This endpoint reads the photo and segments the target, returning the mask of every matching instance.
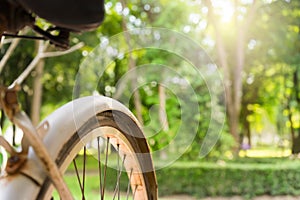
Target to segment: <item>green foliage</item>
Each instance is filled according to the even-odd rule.
[[[85,198],[88,199],[98,199],[99,197],[99,177],[95,174],[97,174],[97,170],[95,169],[96,170],[94,175],[88,173],[87,172],[85,182],[86,180],[85,189]],[[118,171],[114,169],[110,168],[107,168],[106,175],[107,175],[105,189],[105,199],[113,199],[116,183],[119,177],[118,176]],[[69,171],[69,175],[71,173],[75,174],[71,176],[65,176],[65,180],[72,194],[75,198],[76,199],[81,198],[82,194],[81,193],[80,187],[78,185],[78,181],[74,171]],[[120,177],[120,191],[122,191],[122,195],[126,194],[128,185],[128,176],[126,173],[122,173]],[[54,194],[54,199],[58,199],[59,198],[58,194]],[[121,199],[126,199],[125,197],[121,197]]]
[[[11,84],[15,80],[31,61],[34,57],[35,51],[34,43],[35,42],[26,40],[27,41],[21,41],[19,44],[19,48],[16,48],[13,55],[13,58],[9,59],[6,65],[1,73],[0,85],[4,85],[7,86]],[[22,91],[19,94],[19,99],[23,102],[22,104],[22,108],[28,113],[30,110],[30,100],[32,93],[33,92],[31,87],[32,83],[32,79],[29,77],[30,78],[26,79],[21,88]],[[4,55],[4,54],[9,46],[10,45],[4,45],[2,50],[1,48],[1,51],[0,57],[1,59]]]
[[[187,194],[198,197],[213,196],[233,196],[237,195],[249,198],[256,196],[268,194],[273,196],[280,195],[300,195],[300,167],[300,161],[296,160],[280,159],[239,159],[241,160],[230,161],[202,162],[204,161],[194,162],[178,162],[167,168],[157,171],[157,175],[160,195],[183,194]]]
[[[63,56],[46,59],[46,61],[43,79],[43,90],[44,88],[43,102],[46,104],[53,104],[51,105],[66,103],[72,99],[73,90],[75,78],[80,62],[82,58],[81,51],[79,51]],[[58,99],[57,94],[60,94]]]
[[[195,159],[199,157],[201,146],[209,127],[216,137],[210,137],[211,141],[219,139],[219,124],[212,122],[212,114],[218,114],[222,115],[224,111],[220,104],[221,98],[216,97],[217,101],[212,101],[212,95],[221,96],[221,86],[216,86],[212,88],[213,94],[209,91],[206,84],[210,82],[214,82],[217,77],[210,75],[206,77],[201,77],[199,72],[188,61],[176,54],[162,49],[147,48],[145,49],[138,49],[131,52],[136,66],[137,74],[137,80],[140,85],[139,90],[142,106],[142,113],[145,126],[144,130],[149,140],[150,145],[153,151],[161,150],[172,142],[176,146],[173,150],[179,148],[188,148],[180,144],[191,137],[191,143],[184,155],[187,159]],[[82,71],[84,75],[82,83],[93,80],[97,81],[99,93],[114,97],[119,90],[117,83],[128,75],[130,59],[129,52],[120,57],[113,57],[110,62],[103,59],[103,62],[109,63],[104,69],[98,81],[94,72],[98,69],[91,70],[91,76],[89,76],[87,70]],[[159,103],[158,86],[160,84],[166,85],[166,109],[169,127],[169,130],[162,131],[158,108]],[[129,81],[122,82],[122,95],[117,98],[131,110],[135,112],[133,100],[132,89]],[[218,155],[222,154],[220,150],[231,148],[231,142],[225,143],[219,142],[215,151],[219,151]],[[188,95],[187,89],[179,82],[177,83],[171,80],[184,80],[192,89],[195,95]],[[92,54],[95,55],[95,63],[87,63],[87,66],[98,66],[97,55],[101,54],[101,48]],[[127,44],[122,41],[116,46],[121,49],[126,47]],[[165,44],[164,41],[156,41],[172,48],[172,43]],[[219,113],[211,113],[212,107]],[[182,124],[183,116],[185,117],[185,124]],[[142,71],[146,69],[148,71],[146,75]],[[201,112],[194,115],[196,109]],[[170,156],[175,152],[167,152]],[[196,63],[200,66],[204,63]],[[88,88],[83,91],[91,90]]]
[[[245,76],[243,86],[243,95],[241,117],[242,132],[247,136],[247,128],[260,132],[266,125],[263,119],[267,116],[270,121],[277,129],[277,134],[281,137],[288,137],[284,134],[291,132],[288,126],[289,122],[286,108],[289,103],[292,108],[292,114],[295,119],[299,112],[299,107],[291,102],[295,102],[295,94],[300,86],[293,83],[293,74],[298,67],[299,59],[299,32],[298,28],[299,16],[299,1],[275,1],[264,6],[259,7],[255,15],[256,20],[253,21],[249,34],[249,41],[246,52]],[[298,120],[293,120],[295,125]],[[250,128],[248,125],[250,122]]]
[[[113,96],[116,88],[116,84],[128,70],[129,58],[128,51],[123,57],[119,55],[112,56],[113,61],[107,65],[94,61],[91,72],[78,72],[79,64],[94,47],[109,39],[113,36],[124,31],[124,21],[128,29],[148,27],[163,27],[182,32],[197,42],[205,46],[211,57],[215,58],[217,49],[209,26],[211,22],[208,16],[206,4],[202,1],[174,1],[164,0],[156,1],[134,0],[126,3],[126,8],[122,8],[121,1],[106,1],[106,14],[104,22],[98,30],[81,34],[71,33],[71,45],[82,41],[87,45],[77,52],[59,57],[46,59],[45,71],[43,79],[43,102],[45,106],[42,110],[43,117],[54,109],[75,97],[78,97],[74,88],[76,74],[81,77],[83,82],[88,84],[81,91],[83,95],[91,95],[94,89],[98,89],[99,93],[108,96]],[[287,111],[285,106],[289,99],[295,128],[299,128],[299,107],[296,102],[296,93],[292,75],[296,71],[299,75],[299,14],[300,6],[298,1],[285,1],[258,2],[258,8],[253,21],[249,26],[249,32],[245,46],[246,56],[245,70],[243,76],[243,97],[241,119],[242,133],[245,128],[244,121],[251,122],[251,127],[260,130],[264,127],[261,112],[268,116],[271,122],[277,125],[278,132],[283,134],[289,132]],[[133,51],[136,66],[142,66],[146,64],[170,66],[184,76],[191,84],[197,95],[191,102],[197,104],[201,114],[194,116],[187,114],[191,124],[198,128],[196,136],[184,155],[184,159],[196,159],[199,155],[200,147],[205,137],[207,128],[211,125],[213,133],[218,125],[210,122],[212,106],[222,113],[221,103],[225,100],[220,97],[218,102],[211,102],[211,97],[206,89],[204,80],[196,75],[188,63],[178,56],[166,51],[154,49]],[[139,89],[142,106],[142,113],[150,143],[153,150],[157,150],[167,145],[174,137],[181,123],[180,114],[180,102],[170,89],[166,91],[166,107],[169,126],[169,132],[158,131],[161,126],[157,114],[157,106],[159,102],[157,85],[159,77],[150,74],[146,77],[139,77],[150,83]],[[0,84],[9,84],[29,63],[33,58],[36,52],[36,44],[31,41],[23,40],[15,51],[1,75]],[[222,36],[228,49],[227,54],[230,66],[236,61],[234,57],[236,45],[235,43],[236,29],[233,21],[222,26]],[[228,127],[224,125],[222,136],[209,156],[222,156],[235,144],[228,132]],[[22,87],[23,91],[20,96],[23,108],[30,114],[30,105],[32,93],[32,77],[29,77]],[[250,3],[242,2],[238,3],[241,22],[247,18]],[[121,40],[118,47],[122,48],[128,45],[125,40]],[[38,24],[46,28],[50,25],[39,19]],[[106,68],[103,74],[92,74],[96,70]],[[173,44],[171,37],[166,45],[175,46],[182,44]],[[8,45],[3,46],[0,57],[4,55]],[[135,112],[132,99],[131,99],[128,106]],[[190,133],[193,127],[191,126],[185,129],[185,133]],[[95,60],[99,59],[103,54],[98,51]],[[126,97],[131,95],[129,91],[123,91]],[[219,88],[215,88],[217,95],[221,95]],[[209,77],[209,81],[214,81],[214,77]],[[56,51],[51,46],[50,51]],[[97,86],[90,89],[90,85]],[[216,138],[219,134],[215,130]]]

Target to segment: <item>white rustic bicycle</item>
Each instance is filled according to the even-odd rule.
[[[5,168],[0,178],[0,199],[6,200],[33,199],[53,199],[53,194],[56,190],[60,199],[89,199],[86,184],[92,184],[100,199],[157,199],[157,184],[150,151],[142,130],[133,114],[122,104],[110,98],[101,96],[93,96],[83,97],[70,102],[58,109],[40,123],[38,127],[34,127],[30,119],[22,110],[17,97],[22,83],[32,69],[28,68],[8,87],[0,86],[0,109],[5,111],[7,118],[24,132],[20,148],[15,148],[0,134],[0,144],[9,155]],[[9,36],[48,40],[53,44],[61,48],[68,48],[68,39],[70,31],[83,31],[95,28],[100,24],[103,18],[103,0],[90,0],[88,7],[86,1],[76,4],[71,1],[58,1],[0,0],[0,37]],[[93,161],[97,162],[98,170],[92,172],[92,176],[97,176],[96,182],[87,181],[88,171],[86,164],[92,159],[88,155],[88,146],[93,143],[96,150]],[[43,17],[57,26],[44,30],[34,24],[36,16]],[[41,37],[20,36],[15,33],[24,27],[28,26],[39,33]],[[65,183],[64,176],[68,176],[70,171],[78,184],[76,193]],[[109,175],[108,162],[113,162],[116,169],[114,182]],[[50,34],[54,30],[60,34],[54,35]],[[78,158],[82,159],[78,168]],[[73,163],[73,170],[68,170]],[[79,191],[81,195],[75,195]]]

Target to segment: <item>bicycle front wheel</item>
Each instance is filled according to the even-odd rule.
[[[67,183],[75,199],[157,199],[157,186],[155,173],[147,142],[141,129],[134,118],[129,114],[119,109],[115,110],[109,105],[110,109],[102,109],[93,116],[88,119],[82,119],[85,123],[79,123],[79,127],[76,127],[75,131],[70,134],[65,134],[63,129],[63,139],[57,139],[57,135],[53,137],[48,136],[50,143],[54,144],[56,139],[60,143],[55,145],[51,148],[60,148],[48,151],[55,152],[55,160],[61,171],[64,175]],[[53,187],[50,180],[46,178],[36,199],[51,199],[53,196]],[[94,161],[94,165],[89,163]],[[76,181],[77,186],[74,186]]]

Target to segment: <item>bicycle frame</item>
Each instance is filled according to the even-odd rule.
[[[112,99],[101,96],[90,96],[77,99],[63,106],[54,112],[39,125],[36,132],[43,142],[43,146],[47,149],[57,149],[59,148],[54,148],[60,138],[63,138],[65,134],[74,133],[77,129],[80,126],[88,119],[94,117],[96,112],[103,112],[109,110],[117,110],[127,114],[135,121],[138,122],[128,109],[120,103]],[[17,174],[9,175],[3,178],[0,178],[0,199],[20,199],[27,195],[34,197],[36,197],[45,179],[49,173],[44,167],[38,154],[31,147],[28,152],[27,162],[25,163]],[[54,151],[49,153],[50,157],[53,160],[57,155],[59,153]],[[53,138],[57,138],[54,141]]]
[[[70,199],[71,194],[63,180],[62,176],[59,171],[54,161],[50,158],[49,154],[37,132],[29,118],[20,108],[17,96],[17,93],[19,89],[19,84],[14,84],[8,88],[2,87],[0,89],[0,106],[5,112],[9,119],[23,131],[24,135],[22,141],[22,152],[16,152],[13,147],[9,145],[3,137],[0,137],[0,143],[6,150],[10,155],[10,157],[7,163],[6,170],[7,174],[14,174],[18,173],[23,164],[26,163],[29,146],[31,146],[42,162],[47,171],[53,183],[57,189],[59,193],[63,198]]]
[[[21,84],[35,67],[36,63],[39,59],[34,59],[33,61],[9,87],[0,86],[0,109],[4,110],[8,118],[23,131],[24,135],[21,146],[22,148],[22,152],[16,152],[12,146],[4,139],[4,137],[0,136],[0,146],[4,147],[6,151],[10,154],[6,167],[6,172],[9,174],[16,174],[26,161],[29,147],[30,145],[34,150],[35,152],[42,161],[45,169],[52,169],[50,170],[46,170],[61,197],[65,199],[68,199],[72,196],[62,178],[62,176],[57,167],[55,163],[51,158],[41,139],[38,135],[37,131],[29,118],[20,108],[17,96]],[[65,51],[68,52],[69,50]]]
[[[0,174],[0,200],[13,199],[24,199],[24,197],[34,199],[43,191],[43,185],[49,178],[59,194],[60,198],[66,200],[72,199],[72,195],[63,179],[62,173],[64,166],[59,169],[55,161],[59,153],[59,148],[56,148],[58,143],[62,146],[62,143],[69,138],[70,134],[76,134],[77,128],[94,118],[96,113],[101,113],[107,111],[119,111],[127,115],[126,117],[139,124],[130,111],[120,103],[110,98],[98,96],[83,97],[68,103],[57,110],[48,117],[36,128],[26,114],[20,108],[17,96],[20,86],[34,68],[39,59],[35,59],[9,87],[4,87],[0,86],[0,110],[4,110],[6,115],[10,121],[23,131],[23,136],[21,144],[21,151],[17,151],[14,147],[7,142],[4,137],[0,133],[0,147],[4,149],[10,156],[7,160],[4,174]],[[23,12],[21,18],[11,19],[9,9],[4,9],[5,12],[0,12],[0,25],[10,25],[6,27],[0,27],[0,46],[1,48],[2,36],[9,36],[43,40],[47,40],[56,46],[65,49],[69,49],[69,34],[71,30],[60,27],[51,27],[45,30],[36,25],[31,13]],[[26,25],[43,37],[28,37],[25,35],[15,35],[14,33],[20,30]],[[139,176],[132,176],[132,179],[136,186],[134,194],[137,191],[141,181]],[[146,189],[136,195],[143,197],[147,195]],[[95,28],[100,24],[90,24],[93,26],[83,26],[87,28]],[[58,31],[59,35],[51,35],[54,30]],[[51,199],[50,193],[46,193],[46,199]],[[134,155],[131,160],[139,160]],[[156,190],[157,186],[149,185]],[[18,22],[16,26],[12,26],[14,22]],[[157,197],[157,190],[156,194],[150,197]],[[153,169],[151,157],[150,156],[151,166]],[[104,18],[101,15],[101,19],[98,23]],[[1,14],[5,14],[4,19]],[[80,31],[84,27],[79,27]],[[131,161],[129,156],[128,163]],[[141,143],[147,146],[147,143]],[[135,148],[139,148],[138,144]],[[104,189],[102,194],[104,195]]]
[[[9,87],[0,86],[0,109],[4,110],[6,115],[8,119],[22,130],[24,134],[21,145],[22,152],[18,152],[6,141],[2,135],[0,135],[0,145],[10,154],[10,158],[7,161],[5,172],[10,175],[17,174],[26,162],[28,154],[29,147],[31,147],[43,163],[43,167],[47,169],[48,175],[51,179],[62,199],[70,199],[71,194],[68,188],[64,182],[62,176],[55,163],[51,158],[49,154],[37,132],[38,132],[27,115],[20,108],[18,100],[17,94],[23,81],[27,78],[30,73],[35,67],[35,63],[39,59],[34,59],[35,62],[32,62]]]

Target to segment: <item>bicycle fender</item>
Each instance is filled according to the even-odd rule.
[[[102,96],[87,96],[89,97],[84,97],[71,101],[58,109],[41,122],[37,129],[42,138],[44,144],[48,150],[51,158],[55,159],[59,153],[60,146],[58,146],[65,137],[69,137],[71,135],[86,122],[97,115],[99,113],[111,110],[119,111],[129,116],[138,124],[139,124],[137,120],[131,112],[123,105],[119,102],[110,98]],[[37,196],[40,188],[47,176],[47,172],[42,166],[41,162],[34,152],[32,148],[29,148],[28,160],[23,168],[22,167],[21,173],[13,176],[8,176],[0,179],[0,200],[5,199],[17,200],[29,197],[33,200]]]

